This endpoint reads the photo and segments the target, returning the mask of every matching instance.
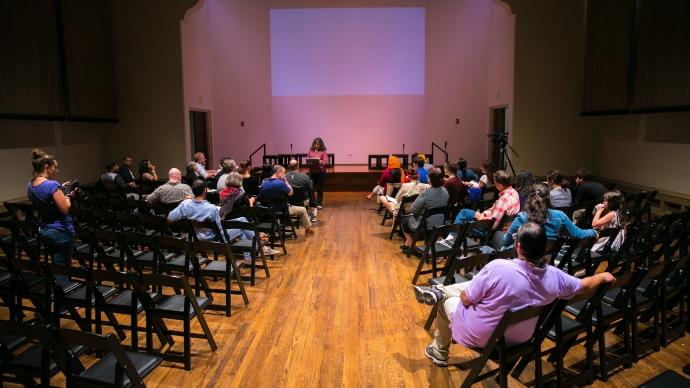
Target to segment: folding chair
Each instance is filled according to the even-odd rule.
[[[411,254],[417,252],[416,247],[417,241],[427,241],[431,232],[433,225],[429,225],[428,220],[431,217],[437,215],[442,215],[445,221],[445,216],[447,213],[447,206],[441,206],[443,207],[429,208],[423,210],[420,216],[421,219],[417,227],[413,233],[412,242],[410,248],[407,252],[406,256],[409,258]]]
[[[540,323],[546,318],[548,312],[552,307],[553,303],[545,306],[528,307],[518,310],[507,310],[493,332],[485,348],[472,348],[480,354],[479,357],[462,363],[457,366],[463,369],[471,369],[462,384],[462,388],[469,388],[475,383],[499,373],[498,382],[501,387],[507,387],[507,376],[519,359],[523,357],[540,357],[541,340],[537,328],[527,342],[517,345],[507,345],[504,336],[509,326],[533,319],[537,319],[536,328],[540,327]],[[487,362],[495,354],[499,368],[481,374]],[[540,380],[541,372],[541,362],[536,362],[536,380]]]
[[[266,260],[263,249],[255,223],[251,222],[246,222],[235,220],[226,220],[221,223],[226,234],[228,230],[240,230],[243,232],[249,232],[253,233],[253,238],[249,239],[241,239],[229,242],[232,247],[232,252],[238,255],[248,254],[251,256],[250,273],[250,285],[254,286],[256,279],[257,258],[261,260],[261,265],[258,267],[263,268],[266,279],[270,277],[269,269]],[[229,240],[227,234],[225,240]]]
[[[64,371],[66,376],[67,386],[74,387],[110,387],[114,388],[129,387],[145,387],[144,378],[163,362],[160,356],[129,351],[125,351],[113,334],[102,335],[71,330],[61,329],[56,332],[57,341],[66,348],[70,345],[95,350],[101,355],[98,360],[87,368],[76,358],[66,354],[65,359],[69,361]]]
[[[253,219],[256,224],[257,231],[268,235],[271,248],[273,249],[277,246],[281,247],[284,255],[287,255],[288,253],[285,241],[285,235],[279,226],[277,215],[274,208],[256,206],[252,208]]]
[[[207,309],[225,311],[226,316],[231,316],[231,294],[241,295],[245,305],[248,305],[249,300],[240,277],[239,271],[234,261],[233,249],[228,244],[224,243],[202,241],[198,241],[191,244],[190,251],[190,256],[197,258],[201,257],[207,261],[206,267],[199,269],[199,280],[205,282],[205,278],[209,277],[214,279],[223,278],[225,288],[219,289],[206,286],[210,296],[214,293],[222,293],[225,297],[225,305],[209,304]],[[238,290],[231,289],[233,280],[238,284]],[[218,260],[222,255],[225,260]],[[208,256],[212,255],[213,260]]]
[[[412,284],[416,284],[420,275],[429,274],[431,273],[433,278],[437,276],[437,259],[442,258],[446,258],[448,264],[456,257],[459,256],[462,246],[462,242],[464,238],[468,223],[463,224],[454,224],[435,226],[433,230],[428,235],[424,246],[414,246],[415,254],[420,257],[418,266],[412,279]],[[454,233],[458,236],[453,242],[452,246],[448,246],[443,240],[449,233]],[[425,263],[431,263],[431,269],[423,270]]]
[[[492,255],[484,254],[478,254],[470,256],[456,256],[451,259],[444,269],[445,274],[440,277],[436,277],[429,280],[429,286],[440,285],[446,285],[462,283],[469,281],[471,278],[466,275],[470,270],[474,270],[478,267],[482,267],[492,259]],[[437,304],[433,306],[424,326],[429,331],[436,316],[439,305]],[[459,274],[462,270],[463,274]]]
[[[403,233],[401,226],[401,222],[404,216],[408,215],[411,207],[414,202],[418,197],[418,194],[402,197],[399,210],[395,217],[393,218],[393,222],[388,238],[390,240],[392,239],[394,234],[397,231],[402,237]]]
[[[204,311],[212,301],[207,297],[196,297],[189,286],[187,278],[156,274],[146,274],[140,275],[130,272],[129,277],[137,297],[144,307],[147,314],[147,352],[152,354],[152,332],[155,324],[162,329],[165,334],[166,338],[159,351],[164,359],[183,363],[186,370],[191,370],[191,338],[202,338],[207,340],[213,352],[218,348],[212,334],[204,317]],[[184,336],[183,353],[170,351],[170,347],[174,342],[171,335]],[[171,330],[165,325],[165,318],[183,322],[183,331]],[[195,316],[201,327],[203,333],[192,333],[191,328],[192,320]],[[179,294],[164,294],[164,287],[175,289]],[[152,294],[148,293],[149,287],[156,292]]]
[[[605,382],[608,378],[609,372],[622,365],[626,368],[632,366],[633,358],[630,328],[631,318],[630,303],[637,287],[644,277],[648,270],[640,268],[632,272],[628,272],[618,276],[615,287],[609,289],[603,297],[602,302],[607,300],[606,294],[610,295],[615,292],[610,304],[601,302],[597,307],[596,312],[590,322],[595,326],[594,335],[598,344],[599,368],[600,378]],[[607,347],[605,333],[609,328],[622,327],[623,333],[623,339],[613,346]],[[566,306],[565,311],[578,317],[585,305],[584,301]],[[622,350],[613,348],[617,346],[622,345]]]

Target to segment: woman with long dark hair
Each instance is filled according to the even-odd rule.
[[[40,233],[42,241],[53,258],[53,263],[61,265],[69,265],[73,254],[75,231],[70,211],[71,204],[70,197],[63,192],[61,184],[55,180],[58,173],[58,163],[54,156],[48,154],[38,149],[33,149],[32,154],[33,178],[27,184],[27,196],[38,210],[40,219]],[[63,285],[67,280],[64,276],[57,276],[57,280]]]
[[[149,182],[158,180],[158,176],[156,171],[156,167],[149,159],[144,159],[139,162],[139,168],[138,168],[141,181],[145,181]]]
[[[319,159],[318,164],[310,164],[310,176],[313,182],[314,192],[316,195],[317,208],[321,209],[323,202],[323,195],[326,177],[326,169],[328,166],[328,156],[326,147],[324,142],[320,137],[316,137],[313,141],[307,154],[307,158],[314,159]]]
[[[598,235],[594,229],[582,230],[573,223],[564,212],[550,208],[549,191],[549,187],[543,183],[538,183],[531,186],[530,193],[525,204],[524,210],[517,215],[508,230],[504,235],[502,247],[505,248],[510,247],[513,243],[513,234],[524,224],[531,222],[544,226],[548,240],[555,241],[558,237],[559,233],[563,229],[572,237],[578,239],[589,238],[591,237],[596,238]]]

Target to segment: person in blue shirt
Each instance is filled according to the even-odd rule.
[[[200,179],[192,183],[192,191],[194,195],[194,199],[187,199],[183,201],[173,210],[168,214],[168,221],[174,222],[182,219],[186,219],[198,221],[213,221],[221,232],[223,229],[219,212],[219,207],[210,203],[206,200],[207,188],[206,183]],[[235,238],[250,239],[254,237],[254,232],[234,229],[225,230],[231,242]],[[215,240],[216,236],[213,230],[206,228],[197,228],[195,231],[199,240],[206,241],[210,241]],[[245,216],[233,219],[237,221],[248,222]],[[226,236],[220,236],[224,242]]]
[[[593,229],[582,230],[574,224],[564,212],[549,208],[549,187],[543,183],[538,183],[531,186],[530,193],[525,205],[525,210],[517,214],[517,215],[504,236],[502,245],[503,249],[508,248],[513,245],[513,236],[521,226],[529,222],[533,222],[544,226],[548,240],[552,241],[557,239],[560,232],[563,228],[573,238],[577,239],[592,238],[598,239],[598,233]]]
[[[476,174],[473,170],[467,168],[467,161],[463,158],[459,158],[457,162],[457,175],[460,180],[464,182],[474,181],[478,183],[479,179]]]
[[[424,167],[426,160],[424,154],[415,154],[412,161],[417,171],[419,183],[429,184],[428,172]]]

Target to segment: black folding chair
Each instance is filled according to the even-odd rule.
[[[444,220],[448,210],[446,206],[431,208],[424,209],[420,215],[420,221],[417,227],[412,234],[412,243],[406,255],[409,258],[411,254],[418,252],[416,249],[416,245],[417,241],[426,241],[428,240],[432,230],[435,225],[430,225],[428,220],[434,216],[441,215]]]
[[[191,370],[191,338],[199,338],[206,339],[213,351],[217,350],[217,346],[204,316],[204,311],[211,303],[211,299],[207,297],[196,297],[189,286],[186,278],[157,274],[150,274],[138,275],[130,271],[129,276],[137,297],[142,304],[147,314],[147,352],[152,354],[152,331],[157,325],[165,334],[166,338],[159,351],[164,359],[183,363],[186,370]],[[171,335],[184,336],[183,353],[171,351],[170,347],[174,342]],[[165,324],[165,318],[183,322],[183,331],[169,329]],[[195,333],[191,331],[191,322],[195,317],[199,323],[203,333]],[[171,288],[180,294],[166,294],[164,288]],[[149,294],[149,286],[153,292]]]
[[[207,305],[209,310],[220,310],[225,312],[226,316],[231,316],[231,294],[241,295],[245,305],[248,305],[249,300],[242,282],[239,271],[234,261],[233,249],[226,243],[222,243],[202,241],[198,241],[191,244],[189,255],[193,259],[200,260],[202,259],[207,261],[205,267],[199,269],[199,280],[204,283],[211,299],[213,293],[219,293],[225,296],[225,305],[211,304]],[[224,288],[210,288],[206,282],[207,278],[215,279],[222,278],[224,283]],[[237,290],[232,288],[233,279],[237,284]],[[221,255],[225,260],[220,260]]]
[[[456,257],[460,255],[461,249],[468,223],[463,224],[453,224],[436,226],[428,235],[424,246],[414,246],[415,254],[420,257],[418,266],[412,279],[412,284],[416,284],[420,275],[428,274],[432,274],[432,277],[436,277],[438,272],[437,265],[438,258],[446,258],[446,266]],[[455,233],[457,237],[450,247],[443,239],[450,233]],[[432,268],[424,270],[424,265],[429,262]]]
[[[440,277],[436,277],[429,280],[429,286],[440,285],[448,285],[462,283],[469,281],[472,278],[467,276],[470,271],[482,267],[492,259],[492,256],[487,254],[478,254],[470,256],[454,256],[444,269],[445,274]],[[430,329],[436,316],[439,305],[437,304],[433,306],[424,326],[426,330]]]
[[[249,232],[253,234],[252,239],[240,239],[228,242],[232,247],[232,253],[239,255],[249,254],[251,258],[249,281],[251,286],[255,286],[256,277],[257,259],[261,260],[261,264],[257,267],[263,268],[266,278],[270,278],[270,274],[267,262],[259,236],[259,232],[254,222],[245,222],[234,219],[221,222],[225,233],[229,230],[239,230],[244,233]],[[229,240],[227,233],[225,238]]]
[[[492,333],[491,337],[484,348],[472,348],[480,354],[479,357],[462,363],[458,365],[461,369],[471,369],[463,382],[462,387],[469,388],[475,383],[481,381],[498,373],[498,382],[501,387],[507,387],[507,376],[519,360],[523,357],[541,357],[540,350],[541,344],[539,330],[536,329],[528,341],[518,345],[510,345],[506,343],[504,335],[510,326],[532,319],[537,319],[536,328],[540,327],[540,323],[546,318],[548,311],[552,308],[552,304],[543,306],[529,307],[518,310],[507,310]],[[481,374],[487,362],[491,358],[497,359],[498,368]],[[541,363],[536,361],[535,368],[536,380],[540,380],[541,372]]]
[[[401,222],[404,218],[404,216],[408,215],[413,202],[418,198],[418,194],[413,194],[415,195],[406,196],[402,198],[399,206],[399,210],[393,219],[393,223],[388,237],[389,240],[391,240],[396,230],[402,237],[404,234],[401,228]]]
[[[110,387],[114,388],[129,387],[145,387],[144,378],[163,362],[160,356],[129,351],[125,351],[113,334],[102,335],[71,330],[63,329],[56,332],[56,336],[63,349],[68,349],[68,346],[78,346],[97,351],[100,356],[98,360],[87,368],[75,357],[68,353],[64,357],[68,362],[64,370],[68,387]]]

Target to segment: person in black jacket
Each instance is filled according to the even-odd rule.
[[[592,172],[584,169],[576,170],[576,177],[575,181],[577,186],[577,189],[574,203],[577,204],[594,201],[598,203],[603,201],[603,196],[608,190],[604,185],[599,182],[592,180]]]
[[[121,176],[125,183],[129,184],[135,181],[135,178],[131,169],[133,164],[133,158],[129,155],[125,155],[122,159],[118,174]]]

